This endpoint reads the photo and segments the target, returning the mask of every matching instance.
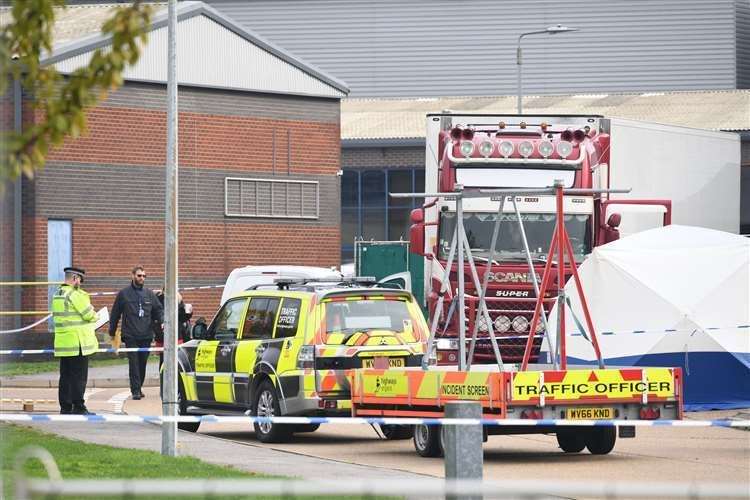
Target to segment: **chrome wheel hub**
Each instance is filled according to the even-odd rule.
[[[257,417],[273,417],[274,415],[273,395],[268,391],[263,391],[259,397],[257,405]],[[273,424],[269,422],[263,422],[258,424],[260,431],[265,434],[270,432]]]

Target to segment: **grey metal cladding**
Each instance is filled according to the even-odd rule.
[[[750,88],[750,0],[736,0],[736,54],[737,76],[737,88],[744,89]]]
[[[266,223],[270,221],[282,225],[298,225],[339,226],[339,184],[336,175],[273,175],[269,172],[246,171],[198,168],[187,166],[179,166],[179,218],[184,221],[228,221],[234,223]],[[36,196],[36,216],[51,218],[87,218],[141,220],[163,220],[165,211],[165,178],[163,169],[156,167],[128,165],[98,165],[49,162],[35,178]],[[224,181],[226,177],[310,180],[319,182],[321,204],[319,218],[314,220],[296,219],[283,220],[262,218],[246,219],[224,217]],[[81,185],[96,186],[82,194],[81,204],[71,204],[59,193],[80,192]]]
[[[178,103],[180,111],[218,115],[265,117],[281,120],[295,120],[330,123],[340,123],[340,103],[338,99],[244,92],[180,86]],[[99,105],[103,106],[166,110],[166,85],[128,82],[123,86],[109,93],[108,98]]]
[[[523,86],[525,95],[712,89],[733,89],[737,82],[735,43],[735,15],[745,7],[736,8],[734,0],[607,0],[600,2],[565,2],[546,0],[377,0],[206,0],[212,7],[349,84],[351,97],[477,95],[513,95],[516,91],[515,51],[518,34],[558,23],[580,28],[581,32],[523,38]]]

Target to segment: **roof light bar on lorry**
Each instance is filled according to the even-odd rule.
[[[513,154],[514,150],[514,144],[510,141],[501,141],[498,148],[500,153],[503,157],[507,158]]]
[[[529,141],[522,141],[518,147],[519,153],[525,158],[527,158],[533,154],[534,150],[534,145]]]
[[[450,136],[453,141],[456,141],[461,138],[462,133],[462,129],[460,127],[456,126],[457,127],[452,128],[450,132]]]
[[[474,136],[474,130],[470,128],[466,128],[462,130],[462,138],[466,140],[472,140]]]
[[[483,157],[473,156],[476,148],[472,141],[462,141],[458,143],[452,141],[446,144],[445,154],[452,163],[459,165],[470,163],[504,164],[511,163],[522,163],[528,165],[537,164],[550,165],[559,165],[564,169],[579,169],[586,155],[585,148],[579,146],[579,154],[577,158],[568,158],[573,151],[573,144],[564,141],[558,142],[557,151],[561,158],[559,159],[546,157],[542,158],[530,158],[534,150],[534,144],[530,141],[524,141],[518,145],[518,151],[522,157],[518,158],[511,157],[516,147],[511,141],[502,141],[498,148],[501,158],[491,156]],[[459,148],[459,156],[454,155],[454,148],[457,144]]]
[[[481,142],[479,146],[479,152],[484,158],[488,157],[493,153],[494,147],[493,143],[485,140],[485,141]]]
[[[551,156],[554,151],[554,145],[549,141],[544,140],[540,142],[537,148],[540,154],[545,158]]]
[[[565,141],[569,142],[573,140],[573,133],[572,129],[567,129],[563,131],[562,131],[560,135],[560,137],[561,141]]]
[[[475,148],[473,142],[469,141],[461,141],[460,144],[460,150],[461,154],[468,158],[469,157],[473,154]]]
[[[573,146],[571,142],[565,141],[559,141],[556,147],[557,152],[561,158],[566,159],[572,152]]]

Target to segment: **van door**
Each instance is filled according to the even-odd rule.
[[[195,355],[196,389],[198,400],[204,403],[216,403],[229,404],[234,403],[233,374],[235,370],[234,361],[234,354],[238,344],[238,334],[248,302],[248,298],[243,297],[228,300],[217,314],[209,327],[206,340],[200,342]]]
[[[252,297],[240,334],[241,338],[235,356],[235,364],[236,368],[234,380],[234,391],[236,395],[236,403],[249,408],[252,404],[250,389],[256,365],[263,361],[265,352],[269,344],[273,339],[273,333],[279,305],[281,299],[277,297],[259,297]]]

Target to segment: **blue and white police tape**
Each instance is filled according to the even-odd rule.
[[[644,329],[634,330],[612,331],[604,331],[598,332],[598,334],[607,336],[625,334],[660,334],[664,333],[668,334],[673,333],[679,333],[706,332],[724,330],[746,329],[750,329],[750,324],[744,324],[742,325],[718,327],[698,327],[690,329],[675,329],[671,328],[661,329]],[[587,336],[579,331],[575,331],[570,334],[572,336]]]
[[[146,348],[122,348],[118,349],[110,348],[101,348],[96,350],[97,353],[116,353],[139,352],[161,352],[165,349],[162,347],[150,347]],[[44,354],[54,354],[54,349],[11,349],[9,350],[0,350],[0,355],[21,355]]]
[[[741,428],[750,427],[750,420],[581,420],[551,419],[547,420],[513,419],[473,419],[390,417],[296,417],[288,416],[270,417],[205,415],[199,416],[145,416],[114,414],[76,415],[9,413],[0,413],[0,420],[24,422],[76,422],[99,423],[162,423],[166,422],[235,423],[313,424],[380,425],[468,425],[546,427],[594,426],[677,427],[710,427]]]
[[[37,321],[27,326],[15,329],[8,330],[4,330],[0,331],[0,334],[17,333],[32,329],[37,326],[49,320],[53,315],[49,314],[48,315]]]
[[[184,287],[178,288],[178,291],[189,291],[202,290],[224,288],[226,285],[222,284],[220,285],[209,285],[188,287]],[[116,295],[119,291],[109,291],[107,292],[97,292],[89,293],[89,296],[93,297],[100,296],[109,296]]]

